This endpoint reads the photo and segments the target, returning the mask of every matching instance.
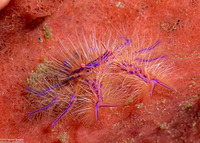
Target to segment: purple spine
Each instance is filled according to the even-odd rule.
[[[44,91],[43,92],[39,92],[35,90],[28,86],[27,85],[26,90],[28,90],[28,91],[33,93],[37,95],[37,96],[41,96],[46,94],[50,92],[50,91],[54,89],[60,85],[60,83],[58,83],[54,85],[49,88],[48,88]]]
[[[136,53],[144,52],[153,50],[156,46],[160,44],[161,42],[159,39],[154,45],[148,48],[144,48],[140,50],[135,52]]]
[[[67,107],[62,114],[61,114],[56,118],[57,119],[53,121],[51,125],[51,129],[52,127],[53,129],[56,124],[61,118],[63,116],[69,111],[72,106],[72,105],[75,101],[75,97],[76,99],[75,95],[72,95],[70,99],[70,102]]]
[[[150,62],[154,61],[158,59],[167,57],[167,55],[161,55],[163,56],[159,56],[155,58],[151,59],[145,59],[137,58],[134,60],[141,62]]]
[[[50,106],[51,108],[52,104],[53,106],[56,101],[58,97],[57,95],[56,97],[54,97],[52,101],[46,106],[40,109],[38,109],[28,113],[28,116],[32,116],[34,114],[43,110],[48,110]]]

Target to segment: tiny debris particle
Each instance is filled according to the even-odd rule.
[[[182,110],[188,109],[192,107],[192,103],[189,103],[187,102],[182,105]]]
[[[113,129],[120,124],[118,123],[117,123],[113,125],[112,128]]]
[[[62,143],[68,143],[69,141],[69,134],[68,136],[67,132],[62,132],[64,133],[60,134],[61,135],[57,137],[61,142]]]
[[[164,1],[162,0],[157,0],[156,3],[157,4],[162,3]]]
[[[168,129],[167,123],[165,122],[162,124],[160,124],[160,129],[164,130]]]
[[[119,130],[117,133],[117,135],[120,135],[122,132],[122,130]]]
[[[196,122],[195,121],[192,123],[192,127],[196,126]]]
[[[192,80],[196,80],[198,78],[196,77],[192,78],[190,79]]]
[[[131,137],[130,143],[135,143],[135,140],[132,138]]]
[[[43,42],[43,39],[39,37],[38,41],[41,42]]]
[[[140,132],[139,137],[143,135],[143,133],[141,133]]]
[[[44,35],[45,38],[48,39],[52,38],[53,36],[49,27],[45,24],[43,27]]]
[[[156,102],[157,106],[159,103],[158,99]]]
[[[144,104],[142,103],[138,104],[136,104],[135,107],[138,107],[136,108],[141,109],[142,108]]]
[[[166,101],[166,99],[163,99],[162,103],[165,103]]]
[[[54,46],[50,46],[49,49],[52,50],[56,48]]]
[[[119,1],[120,2],[116,2],[116,7],[124,8],[125,4],[123,4]]]
[[[169,136],[171,133],[172,132],[168,130],[167,132]]]
[[[131,97],[130,99],[130,97],[126,99],[125,104],[126,105],[131,104],[134,100],[135,99]]]
[[[196,82],[195,81],[191,81],[192,84],[195,85],[196,85]]]

